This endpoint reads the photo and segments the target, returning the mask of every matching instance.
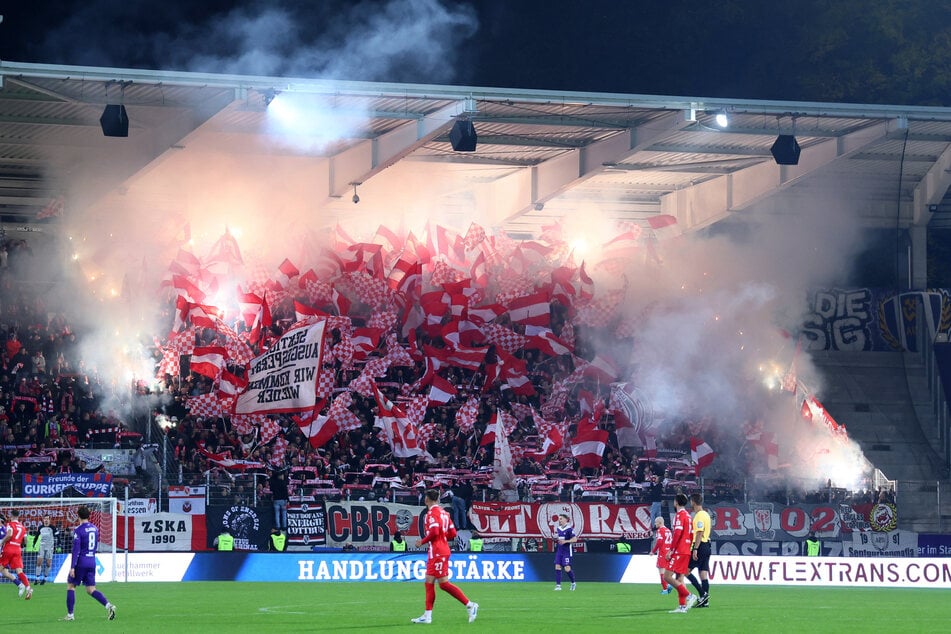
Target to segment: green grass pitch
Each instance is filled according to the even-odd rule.
[[[355,632],[432,630],[442,632],[595,632],[599,633],[677,631],[680,621],[705,632],[835,632],[947,632],[951,626],[951,606],[947,590],[713,585],[711,592],[711,607],[682,614],[668,614],[676,605],[676,597],[659,595],[659,586],[579,582],[577,591],[554,592],[552,583],[459,583],[460,587],[480,606],[477,622],[468,625],[465,608],[445,593],[437,590],[433,625],[415,625],[409,621],[423,612],[423,583],[250,583],[228,582],[151,583],[109,583],[98,586],[118,608],[116,621],[107,622],[104,608],[78,588],[74,622],[57,621],[66,613],[64,584],[37,586],[31,601],[18,600],[13,584],[0,584],[0,620],[10,632],[66,631],[186,634],[224,632]]]

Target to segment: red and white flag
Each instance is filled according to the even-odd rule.
[[[317,413],[322,409],[326,402],[325,398],[319,402],[313,409],[299,416],[295,415],[292,418],[304,436],[307,437],[309,442],[314,449],[321,447],[331,440],[338,430],[337,424],[328,416],[324,416]]]
[[[508,311],[510,318],[513,322],[545,327],[549,326],[550,320],[550,305],[547,293],[536,293],[534,294],[512,300],[508,304]]]
[[[617,380],[620,370],[616,362],[609,355],[598,353],[595,357],[583,370],[583,376],[599,381],[601,383],[611,383]]]
[[[200,347],[195,347],[190,360],[190,370],[196,373],[212,379],[217,379],[224,366],[225,359],[227,355],[226,348],[219,346],[204,346]]]
[[[492,488],[499,490],[513,489],[515,485],[515,476],[512,458],[512,451],[509,445],[508,439],[502,425],[499,425],[494,447],[494,467]]]
[[[541,460],[556,453],[562,448],[564,443],[562,434],[556,427],[552,426],[545,437],[538,452],[530,452],[526,455],[536,460]]]
[[[458,392],[457,388],[444,378],[438,374],[433,376],[428,399],[430,405],[442,405],[448,403]]]
[[[243,265],[243,260],[237,242],[227,229],[225,232],[213,246],[209,254],[204,260],[208,271],[216,275],[226,275],[230,274]]]
[[[695,437],[691,437],[691,458],[694,463],[696,476],[699,476],[702,470],[712,464],[716,454],[706,442],[699,438]]]
[[[496,431],[498,427],[498,417],[497,412],[495,412],[486,427],[480,442],[480,446],[486,446],[495,442],[496,440]]]
[[[277,275],[275,277],[273,286],[279,290],[288,290],[291,285],[291,280],[300,275],[300,271],[289,261],[291,260],[285,258],[279,267]]]
[[[44,208],[37,212],[35,216],[37,220],[54,217],[62,217],[65,209],[65,199],[62,195],[52,198]]]
[[[559,356],[572,353],[573,348],[556,336],[550,328],[526,325],[525,330],[525,335],[529,338],[525,347],[529,349],[537,349],[550,356]]]
[[[602,457],[606,447],[609,435],[607,431],[598,429],[592,425],[583,426],[579,423],[578,431],[572,441],[571,450],[574,457],[578,462],[580,468],[590,468],[595,469],[601,466]]]
[[[648,224],[657,240],[662,241],[674,238],[682,235],[683,231],[675,216],[667,214],[662,214],[648,218]]]
[[[329,316],[328,314],[295,300],[294,304],[296,321],[300,321],[310,317],[325,317]]]
[[[218,393],[220,399],[236,398],[243,389],[247,387],[248,382],[246,378],[237,376],[226,370],[222,370],[219,382]]]
[[[403,409],[394,404],[381,393],[374,384],[373,389],[375,395],[379,413],[376,417],[374,426],[382,429],[386,440],[391,448],[393,457],[402,458],[429,455],[419,446],[416,426],[410,421]]]

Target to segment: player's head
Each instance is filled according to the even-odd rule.
[[[702,508],[703,500],[703,496],[699,493],[693,493],[690,497],[690,502],[694,509]]]
[[[47,515],[43,517],[43,524],[47,526],[51,525],[51,516]]]
[[[567,514],[560,514],[556,516],[558,524],[561,526],[564,526],[568,524],[568,519],[569,519]]]
[[[13,508],[10,512],[10,516],[12,520],[17,520],[19,516],[19,512],[18,509]]]
[[[682,493],[678,493],[675,498],[675,504],[678,509],[686,508],[688,501],[686,494]]]
[[[78,517],[82,520],[88,520],[90,517],[90,511],[88,507],[84,506],[80,506],[77,512]]]
[[[665,525],[665,521],[663,517],[659,516],[654,520],[655,527],[659,529],[659,528],[664,526]]]
[[[439,497],[439,491],[434,488],[430,488],[425,491],[425,498],[426,506],[431,506],[438,503]]]

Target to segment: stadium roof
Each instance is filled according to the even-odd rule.
[[[69,183],[83,182],[85,198],[69,204],[90,204],[161,165],[163,170],[188,169],[182,157],[225,152],[241,157],[288,158],[307,169],[310,202],[329,226],[338,214],[355,213],[351,198],[356,182],[362,208],[382,210],[421,194],[464,220],[477,210],[487,226],[502,227],[516,237],[538,236],[541,227],[594,203],[616,220],[644,221],[654,214],[673,214],[686,230],[704,227],[774,198],[777,193],[820,192],[855,201],[867,226],[924,225],[951,217],[951,108],[762,101],[358,82],[65,66],[0,61],[0,212],[5,222],[26,223]],[[320,108],[333,139],[317,133],[292,144],[268,127],[268,100],[276,96],[300,94]],[[105,103],[124,103],[130,123],[129,139],[104,138],[99,121]],[[472,120],[479,136],[475,152],[453,152],[448,132],[459,117]],[[794,135],[802,149],[798,165],[777,165],[769,150],[779,134]],[[721,112],[730,118],[723,129],[714,120]]]

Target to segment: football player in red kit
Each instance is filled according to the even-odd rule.
[[[431,623],[433,606],[435,601],[435,583],[438,583],[440,588],[455,598],[466,607],[470,624],[477,619],[478,604],[469,600],[462,590],[449,581],[449,569],[450,549],[448,540],[456,538],[456,530],[449,515],[439,504],[439,491],[430,488],[425,494],[425,503],[427,507],[427,513],[425,521],[425,536],[416,542],[416,548],[428,543],[428,556],[425,583],[426,596],[424,614],[411,621],[415,623]]]
[[[679,606],[671,613],[685,613],[697,602],[697,596],[689,592],[684,582],[685,575],[689,572],[691,556],[692,530],[692,523],[690,514],[686,509],[689,500],[685,494],[679,493],[675,498],[674,504],[676,512],[672,532],[671,544],[666,556],[668,563],[665,575],[668,583],[673,586],[678,595]]]

